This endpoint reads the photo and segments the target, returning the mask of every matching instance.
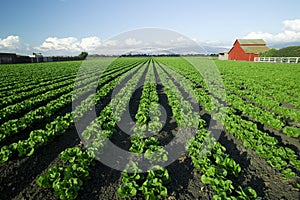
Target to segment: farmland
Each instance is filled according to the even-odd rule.
[[[122,58],[105,58],[83,61],[61,62],[12,65],[0,65],[0,184],[0,199],[120,199],[124,198],[141,199],[260,199],[298,199],[300,195],[300,140],[300,66],[296,64],[257,63],[213,60],[197,57],[144,57]],[[130,162],[104,150],[112,143],[134,155],[143,155]],[[114,163],[114,168],[99,161],[106,155],[119,164]],[[141,159],[153,166],[145,171],[141,163]],[[180,153],[175,156],[176,146],[182,141]],[[170,144],[170,148],[163,148]]]

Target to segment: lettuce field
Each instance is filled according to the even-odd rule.
[[[300,64],[286,64],[222,61],[201,57],[121,57],[89,59],[82,61],[0,65],[0,199],[166,199],[170,200],[181,199],[300,199],[300,193]]]

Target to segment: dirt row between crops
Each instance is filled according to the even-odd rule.
[[[58,137],[52,142],[45,146],[40,148],[30,158],[17,158],[0,165],[0,171],[1,175],[0,180],[1,184],[0,189],[0,199],[58,199],[50,189],[42,189],[36,185],[35,180],[49,168],[56,164],[60,163],[58,154],[66,148],[80,145],[80,139],[74,126],[64,134]],[[223,131],[218,140],[226,147],[227,151],[235,161],[241,165],[242,171],[237,179],[233,180],[235,185],[250,186],[254,188],[263,199],[299,199],[299,192],[289,184],[289,182],[282,181],[280,174],[268,165],[266,161],[255,154],[255,152],[244,147],[241,141],[236,139],[229,132]],[[208,186],[201,183],[201,174],[193,166],[190,158],[186,154],[167,167],[171,178],[171,183],[167,185],[169,195],[167,199],[211,199],[214,191]],[[85,182],[79,194],[78,199],[119,199],[117,190],[121,183],[121,172],[110,168],[97,161],[90,171],[91,178]],[[164,106],[167,112],[168,118],[166,125],[161,133],[162,136],[161,141],[169,141],[167,138],[176,133],[175,121],[172,117],[171,109],[168,103],[166,95],[163,87],[158,85],[157,90],[160,98],[159,103]],[[113,138],[115,144],[127,149],[130,144],[128,135],[119,130]],[[138,89],[131,99],[132,105],[138,105],[142,90]],[[211,120],[211,116],[204,110],[200,107],[200,115],[206,119],[209,123],[216,123]],[[103,106],[107,104],[109,100],[105,98],[96,109],[98,113]],[[137,108],[131,105],[131,116],[135,115]],[[117,140],[118,136],[122,139]],[[154,73],[158,77],[156,72]]]

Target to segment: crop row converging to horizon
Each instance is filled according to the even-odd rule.
[[[294,196],[300,188],[299,138],[300,134],[300,88],[299,79],[300,69],[297,64],[280,64],[221,61],[198,57],[144,57],[120,58],[106,58],[68,62],[4,65],[0,65],[0,160],[2,167],[26,157],[35,157],[42,147],[51,148],[63,135],[73,131],[81,141],[71,146],[66,146],[53,160],[51,164],[34,178],[34,183],[41,188],[49,188],[53,195],[61,199],[74,199],[79,197],[88,179],[93,179],[90,174],[112,143],[127,151],[132,157],[120,159],[116,158],[117,167],[123,168],[116,192],[119,198],[161,199],[170,196],[170,185],[175,184],[174,173],[168,167],[174,156],[178,144],[183,151],[173,161],[191,159],[191,165],[198,171],[202,184],[209,189],[209,198],[218,199],[257,199],[263,196],[262,185],[256,185],[252,182],[235,180],[244,180],[245,172],[243,160],[233,153],[230,146],[239,145],[240,157],[242,150],[252,152],[251,159],[258,159],[273,170],[280,183],[289,185],[295,189]],[[226,142],[217,138],[225,136],[232,139]],[[144,171],[145,162],[151,167]],[[10,197],[5,192],[3,197]]]

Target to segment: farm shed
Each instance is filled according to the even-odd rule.
[[[234,42],[233,46],[228,53],[228,59],[231,60],[239,60],[250,61],[254,61],[254,58],[257,57],[260,52],[264,52],[269,50],[269,49],[266,45],[265,41],[262,39],[238,39]]]
[[[0,64],[7,64],[24,63],[30,63],[31,61],[30,57],[28,56],[16,55],[18,54],[12,53],[0,53]]]
[[[226,52],[221,52],[223,53],[219,53],[218,58],[220,60],[228,60],[228,53]]]
[[[0,64],[6,64],[15,63],[17,56],[16,54],[12,53],[0,53]]]

